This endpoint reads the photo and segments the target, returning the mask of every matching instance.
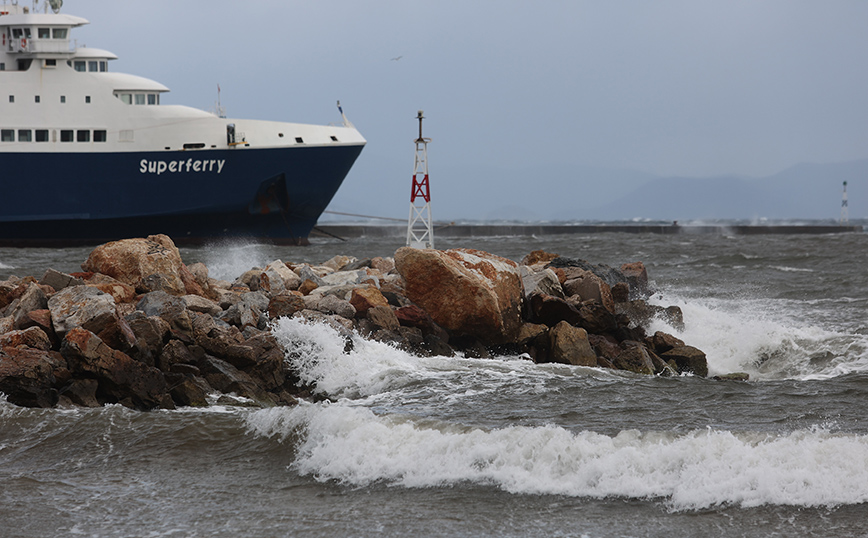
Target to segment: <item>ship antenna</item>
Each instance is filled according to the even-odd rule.
[[[352,123],[348,120],[343,111],[339,99],[337,102],[337,107],[340,113],[342,118],[343,126],[348,127],[354,127]]]

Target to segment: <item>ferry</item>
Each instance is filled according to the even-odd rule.
[[[71,38],[72,31],[90,22],[61,12],[62,0],[24,2],[5,0],[0,5],[0,246],[56,246],[94,244],[117,239],[163,233],[182,245],[240,238],[282,244],[308,244],[308,236],[367,143],[338,106],[341,122],[329,126],[257,120],[229,119],[222,114],[163,102],[169,89],[156,81],[109,69],[117,56],[106,50],[77,46]]]

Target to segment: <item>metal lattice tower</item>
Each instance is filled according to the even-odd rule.
[[[843,225],[849,222],[848,208],[847,187],[847,181],[843,181],[843,193],[841,211],[841,216],[840,221]]]
[[[415,141],[416,150],[412,186],[407,234],[407,246],[420,249],[425,248],[434,249],[433,226],[431,217],[429,181],[427,151],[427,145],[430,139],[422,137],[422,129],[423,111],[419,110],[417,116],[419,123],[419,136]]]

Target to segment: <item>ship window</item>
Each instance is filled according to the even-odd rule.
[[[338,142],[338,138],[336,136],[332,135],[330,137],[333,142]]]
[[[85,102],[86,104],[90,104],[91,102],[91,96],[85,96]]]
[[[93,133],[93,141],[96,142],[106,142],[107,140],[107,131],[105,130],[94,130]]]
[[[38,142],[48,142],[49,140],[49,131],[47,130],[36,130],[35,133],[35,141]]]
[[[102,72],[106,72],[107,70],[107,62],[105,61],[100,61],[99,64],[99,71]]]
[[[12,31],[12,36],[14,39],[18,39],[22,37],[23,33],[23,32],[21,28],[13,28]]]
[[[205,143],[185,143],[183,146],[184,149],[201,149],[205,147]]]
[[[70,130],[61,130],[61,134],[60,139],[61,142],[72,142],[73,140],[74,131]]]
[[[5,62],[0,62],[0,71],[5,71]]]
[[[5,142],[14,142],[15,138],[14,129],[2,129],[0,132],[0,141]]]
[[[90,131],[88,130],[79,130],[78,129],[76,138],[77,142],[90,142]]]
[[[18,132],[18,138],[19,142],[32,142],[32,131],[28,129],[19,129]]]
[[[55,39],[66,39],[68,34],[68,29],[66,28],[54,28],[52,31],[54,40]]]
[[[14,103],[14,95],[10,95],[9,97],[9,101],[10,103]]]
[[[35,98],[35,103],[40,103],[41,97],[38,95],[36,95]]]
[[[147,94],[147,104],[150,105],[156,105],[157,103],[157,95],[155,94]]]
[[[86,70],[86,62],[84,61],[78,60],[74,62],[74,70],[78,72],[85,72]]]
[[[43,39],[49,39],[51,36],[50,28],[38,28],[38,38]]]
[[[93,72],[97,72],[98,70],[98,62],[96,61],[89,61],[88,64],[88,71]]]
[[[144,105],[145,103],[145,95],[143,94],[135,94],[135,104],[138,105]]]
[[[45,59],[44,62],[43,66],[47,68],[55,68],[56,66],[56,59]]]
[[[62,103],[66,103],[66,96],[62,96],[64,95],[60,96],[60,102]]]
[[[304,142],[302,137],[296,137],[295,139],[296,143],[303,144],[301,143],[305,143]]]
[[[132,104],[132,95],[127,93],[123,93],[121,94],[117,94],[117,96],[123,103],[128,104]]]

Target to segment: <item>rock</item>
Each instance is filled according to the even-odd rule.
[[[563,286],[564,293],[568,296],[579,295],[583,301],[594,300],[602,304],[609,312],[614,312],[614,302],[612,295],[610,286],[599,277],[590,272],[578,269],[580,270],[566,271],[567,279]]]
[[[589,334],[588,337],[590,343],[598,356],[598,364],[599,362],[599,358],[602,357],[613,363],[612,367],[614,368],[614,362],[622,350],[618,343],[613,337],[601,335]]]
[[[659,356],[665,361],[674,361],[677,366],[677,369],[680,373],[691,372],[698,376],[704,377],[708,377],[708,369],[706,356],[703,352],[696,348],[691,346],[681,346],[668,351]]]
[[[109,345],[118,349],[126,350],[135,345],[135,336],[127,323],[118,315],[113,297],[95,288],[88,286],[77,286],[66,288],[57,293],[48,301],[53,327],[58,337],[62,338],[70,331],[78,327],[82,327],[103,337]]]
[[[177,406],[186,407],[208,407],[207,394],[213,390],[204,380],[193,377],[185,376],[180,382],[172,385],[169,391],[173,401]]]
[[[271,298],[268,305],[267,310],[269,317],[273,320],[283,317],[290,317],[295,313],[305,308],[305,302],[303,298],[292,293],[284,293]]]
[[[303,295],[307,295],[319,286],[314,281],[310,279],[305,279],[300,285],[298,289]]]
[[[55,387],[57,381],[55,370],[64,366],[63,361],[56,353],[36,349],[4,347],[0,349],[0,393],[5,394],[8,402],[24,407],[39,408],[50,408],[55,406],[59,399],[59,394]]]
[[[364,317],[369,310],[376,306],[381,306],[388,307],[388,301],[376,287],[368,286],[358,288],[353,288],[349,302],[355,309],[357,317]]]
[[[162,373],[156,369],[134,360],[122,352],[111,349],[96,334],[79,327],[69,331],[64,338],[61,348],[61,353],[67,361],[73,373],[95,377],[99,383],[97,394],[100,400],[106,403],[121,403],[143,411],[167,405],[167,386]]]
[[[138,293],[146,293],[155,289],[161,289],[172,295],[185,295],[185,287],[179,273],[182,263],[179,252],[167,236],[151,236],[147,239],[127,239],[108,243],[95,248],[81,268],[85,271],[90,271],[105,274],[134,287]]]
[[[61,391],[61,396],[65,397],[72,403],[79,406],[88,407],[101,407],[96,395],[98,387],[98,380],[85,378],[84,379],[74,379],[65,387]]]
[[[650,346],[658,355],[666,352],[677,347],[685,346],[684,342],[678,338],[664,332],[658,331],[654,335],[647,339]]]
[[[5,317],[0,317],[0,335],[8,332],[14,330],[14,319],[10,316]]]
[[[171,332],[171,328],[168,322],[157,316],[147,316],[144,312],[138,311],[126,318],[128,324],[136,337],[136,344],[133,349],[128,352],[133,357],[149,366],[153,366],[157,364],[156,360],[169,340]]]
[[[373,327],[372,331],[381,330],[396,331],[401,325],[399,320],[394,311],[388,305],[384,306],[375,306],[367,310],[365,315],[367,320],[371,322]]]
[[[554,362],[579,366],[589,366],[593,367],[597,365],[597,357],[588,341],[587,332],[583,329],[575,327],[562,320],[549,331],[551,360]]]
[[[29,321],[28,314],[35,310],[45,309],[47,306],[47,296],[41,287],[35,283],[31,283],[20,297],[13,302],[8,308],[8,313],[13,319],[15,328],[22,328],[22,325]]]
[[[322,264],[322,265],[331,269],[336,272],[341,271],[349,264],[355,261],[357,259],[355,258],[342,255],[337,255]]]
[[[194,295],[209,298],[214,296],[207,287],[207,282],[204,286],[197,280],[195,276],[183,262],[179,268],[178,272],[184,287],[184,293],[187,295]]]
[[[618,283],[627,281],[626,277],[618,270],[604,264],[592,264],[584,260],[574,259],[563,257],[559,257],[549,262],[549,267],[563,269],[567,272],[566,276],[567,280],[571,279],[570,270],[572,268],[590,272],[599,277],[611,287]]]
[[[612,298],[615,303],[624,303],[629,301],[630,287],[626,282],[620,282],[615,285],[611,287]]]
[[[188,311],[202,313],[214,316],[221,314],[223,310],[217,303],[199,295],[186,295],[181,297],[185,304]]]
[[[646,297],[650,294],[647,270],[642,262],[624,263],[620,269],[631,289],[641,297]]]
[[[171,330],[179,332],[183,334],[190,334],[192,330],[192,324],[190,316],[187,310],[186,303],[181,297],[170,295],[164,291],[154,291],[144,295],[136,305],[137,309],[143,312],[148,317],[155,316],[160,317],[169,324]]]
[[[375,257],[371,259],[371,268],[376,270],[385,275],[395,270],[395,263],[393,258]]]
[[[350,302],[336,297],[332,295],[326,295],[320,299],[317,305],[317,310],[327,314],[334,314],[347,319],[352,319],[355,317],[356,311]]]
[[[565,298],[563,289],[556,273],[551,269],[546,269],[534,272],[530,267],[525,266],[521,266],[522,283],[524,291],[524,295],[525,299],[529,299],[534,293],[540,293],[560,298]]]
[[[651,375],[655,373],[656,369],[652,359],[648,352],[640,343],[632,341],[626,341],[622,343],[623,350],[612,361],[616,368],[642,374]]]
[[[59,272],[53,269],[48,269],[44,274],[42,278],[39,282],[40,285],[44,285],[51,286],[54,290],[59,291],[67,287],[74,286],[83,285],[84,281],[80,279],[64,273]]]
[[[266,266],[266,271],[272,271],[278,274],[282,278],[285,290],[297,290],[303,280],[284,263],[280,260],[275,260]]]
[[[521,262],[522,265],[531,266],[535,266],[533,265],[548,263],[559,257],[559,255],[546,252],[542,250],[535,250],[524,257]]]
[[[194,365],[198,363],[198,359],[188,346],[179,340],[171,340],[163,346],[156,361],[156,365],[161,371],[166,372],[174,371],[174,367],[180,364],[189,365]]]
[[[732,373],[713,377],[714,380],[723,381],[749,381],[750,377],[748,373],[740,372],[735,372],[737,373]]]
[[[243,372],[227,362],[213,357],[207,357],[202,363],[206,381],[213,388],[224,393],[233,393],[241,397],[252,399],[264,405],[273,405],[277,402],[275,397],[258,387],[251,376]]]
[[[276,271],[272,269],[267,269],[260,273],[259,282],[259,290],[272,295],[276,295],[286,291],[286,286],[283,277]]]
[[[218,324],[212,317],[205,315],[196,315],[193,321],[193,336],[197,344],[210,354],[230,363],[234,366],[242,369],[254,365],[257,359],[254,349],[246,344],[244,339],[237,327]]]
[[[634,326],[646,327],[653,318],[658,318],[668,323],[678,330],[683,330],[683,316],[680,308],[676,306],[672,306],[665,308],[654,305],[650,305],[642,300],[633,300],[628,302],[616,304],[615,313],[626,315]]]
[[[580,325],[582,318],[581,314],[577,308],[563,299],[545,294],[537,293],[530,297],[530,317],[532,321],[552,327],[556,325],[561,321],[565,321],[572,325]]]
[[[431,249],[421,250],[405,247],[397,251],[395,257],[396,268],[406,282],[405,292],[408,298],[426,311],[437,324],[456,335],[471,335],[493,344],[508,342],[514,338],[522,322],[521,315],[522,290],[520,273],[515,262],[481,251],[466,249],[439,251]]]
[[[4,334],[0,334],[0,347],[7,347],[18,348],[23,347],[45,351],[51,350],[52,344],[48,335],[40,328],[34,327],[24,330],[12,331]]]
[[[325,285],[325,283],[319,275],[315,273],[309,265],[305,264],[295,268],[295,271],[303,285],[307,280],[311,281],[315,284],[314,288]]]

